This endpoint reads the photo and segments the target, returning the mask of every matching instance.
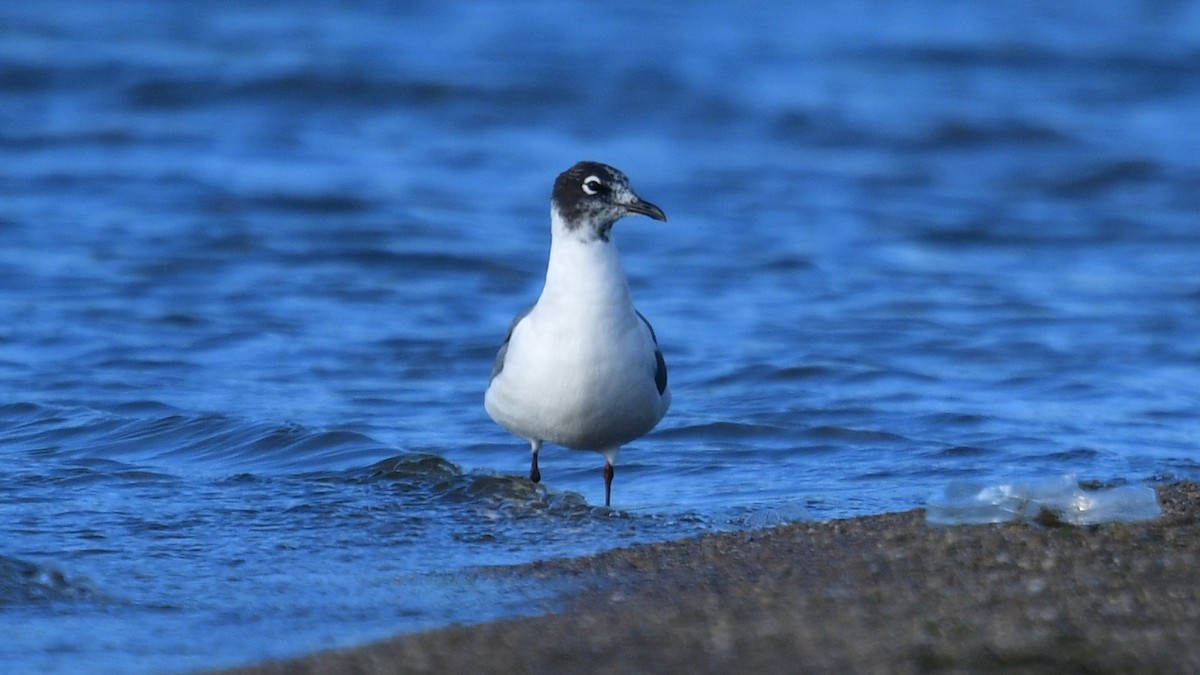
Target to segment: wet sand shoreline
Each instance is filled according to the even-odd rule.
[[[588,557],[548,561],[480,573],[520,575],[555,583],[566,580],[578,591],[565,599],[562,612],[399,636],[382,642],[226,671],[245,674],[294,673],[595,672],[795,672],[918,673],[932,672],[1109,673],[1200,672],[1200,484],[1183,482],[1158,487],[1163,516],[1156,521],[1083,527],[1023,524],[934,527],[925,524],[922,510],[725,534],[619,549]]]

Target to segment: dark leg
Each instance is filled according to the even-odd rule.
[[[532,455],[532,460],[530,474],[530,480],[536,483],[540,482],[541,475],[538,465],[538,455],[541,445],[541,441],[537,440],[531,441]]]
[[[614,467],[612,463],[607,460],[604,468],[605,490],[605,506],[610,508],[611,502],[611,488],[614,475]]]

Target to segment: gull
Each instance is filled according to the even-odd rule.
[[[649,432],[664,416],[671,402],[666,365],[651,324],[635,307],[611,231],[616,220],[636,213],[666,222],[664,211],[636,195],[623,172],[599,162],[583,161],[558,175],[551,199],[551,243],[545,285],[536,303],[515,318],[498,352],[485,396],[485,410],[498,425],[529,442],[532,452],[530,480],[540,482],[538,455],[544,441],[572,449],[595,451],[604,455],[605,505],[611,507],[611,487],[619,448]]]

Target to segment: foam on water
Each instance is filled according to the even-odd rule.
[[[1028,521],[1054,524],[1095,525],[1112,522],[1132,522],[1157,519],[1162,513],[1154,487],[1143,485],[1124,485],[1084,491],[1074,476],[1066,475],[1055,479],[1030,479],[1020,482],[989,485],[965,481],[951,483],[932,495],[926,505],[926,522],[938,525],[972,524]]]

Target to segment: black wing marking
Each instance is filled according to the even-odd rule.
[[[658,349],[658,343],[655,331],[649,321],[639,311],[635,310],[638,316],[650,331],[652,339],[656,347],[655,352],[656,363],[655,382],[660,396],[666,391],[668,383],[668,372],[664,357],[660,349]]]
[[[504,367],[504,363],[509,343],[516,325],[530,313],[533,308],[532,304],[516,316],[510,325],[496,356],[490,378],[490,380],[494,380],[502,371]]]
[[[660,396],[666,391],[668,382],[667,367],[661,350],[655,349],[656,364],[655,382]]]

